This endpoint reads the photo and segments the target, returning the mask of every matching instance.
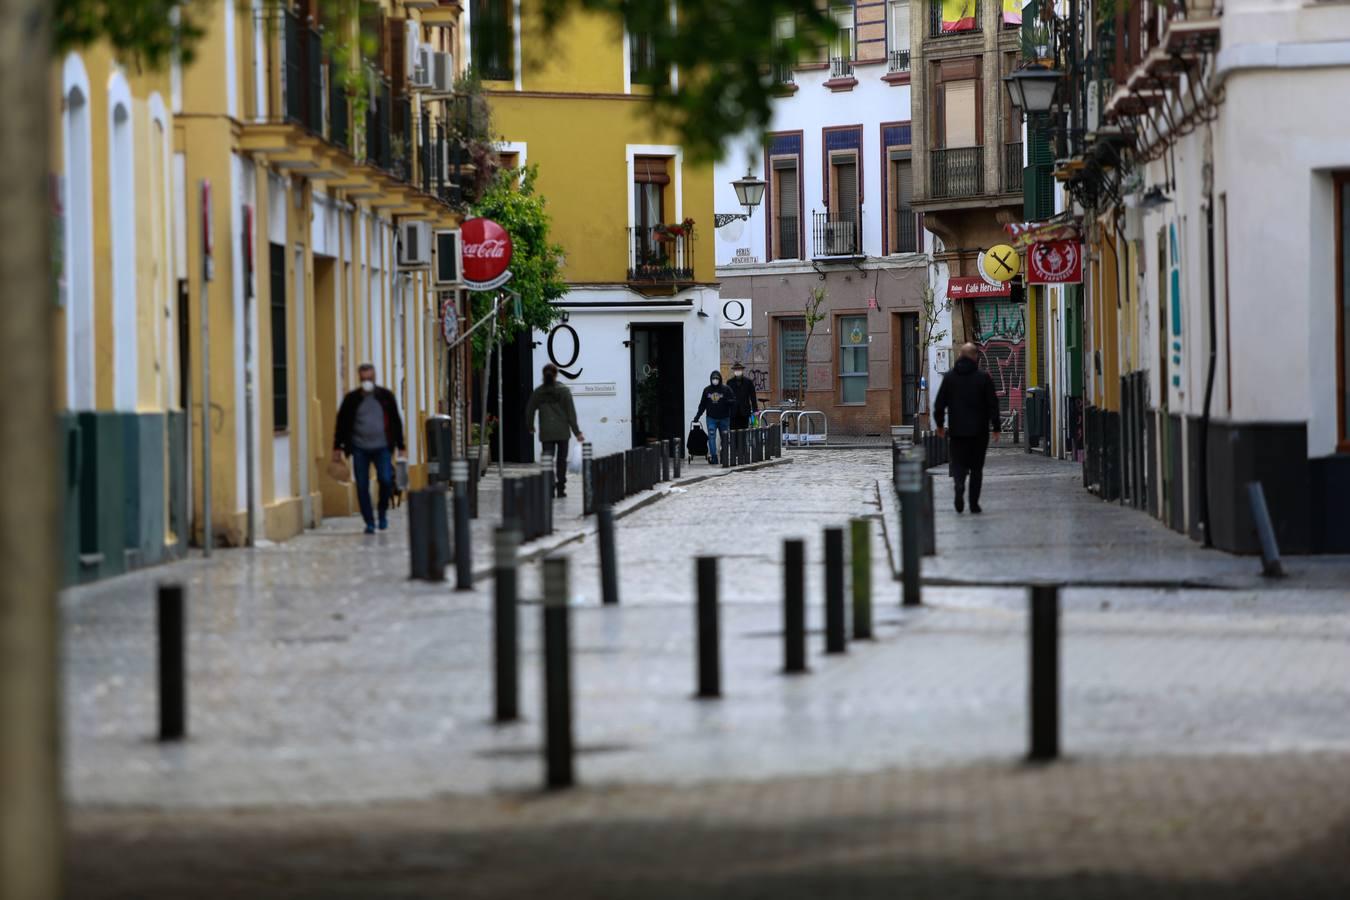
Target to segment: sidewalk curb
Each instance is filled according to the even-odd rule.
[[[645,494],[627,498],[615,507],[614,516],[616,520],[622,519],[670,496],[673,488],[682,488],[702,482],[743,472],[760,470],[793,463],[793,458],[785,456],[756,463],[716,470],[665,483]],[[580,529],[549,536],[521,546],[517,555],[517,563],[532,562],[569,545],[580,542],[597,533],[595,525],[583,525]],[[494,564],[490,563],[472,570],[472,578],[474,582],[490,578],[494,571]],[[578,517],[581,522],[594,521],[593,517]]]

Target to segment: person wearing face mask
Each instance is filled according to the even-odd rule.
[[[333,459],[340,462],[344,455],[351,457],[358,500],[367,535],[388,528],[387,513],[395,482],[392,454],[405,455],[404,433],[395,395],[387,389],[377,385],[375,367],[368,362],[358,367],[360,386],[345,396],[338,411],[333,448]],[[372,506],[369,488],[369,469],[374,465],[378,484],[378,521]]]
[[[742,430],[749,427],[750,418],[758,410],[757,393],[753,380],[746,377],[744,368],[738,360],[732,367],[732,376],[726,384],[734,392],[736,399],[735,408],[731,417],[731,429]]]
[[[570,389],[557,381],[558,368],[550,362],[542,368],[542,384],[533,391],[527,403],[525,414],[527,426],[531,433],[535,432],[535,416],[537,411],[539,422],[539,433],[543,454],[553,456],[555,471],[555,495],[560,498],[566,496],[567,459],[570,437],[574,434],[579,441],[584,441],[584,435],[579,429],[573,398]]]
[[[717,444],[719,433],[726,439],[729,435],[731,420],[736,408],[736,394],[731,388],[723,383],[720,371],[715,370],[710,373],[710,383],[703,391],[700,403],[694,418],[695,423],[706,412],[709,452],[708,460],[710,464],[716,464],[718,460],[718,448]]]

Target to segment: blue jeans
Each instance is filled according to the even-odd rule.
[[[730,425],[730,418],[715,418],[707,415],[707,424],[709,451],[709,455],[714,458],[718,458],[717,441],[719,432],[729,437]]]
[[[387,511],[394,484],[394,475],[391,449],[364,450],[353,447],[352,460],[357,496],[362,516],[367,525],[375,525],[369,489],[369,470],[371,465],[375,465],[379,492],[378,507],[379,515],[383,520]]]

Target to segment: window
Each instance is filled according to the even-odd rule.
[[[514,76],[512,23],[512,0],[473,0],[471,11],[471,65],[482,79],[510,81]]]
[[[668,80],[668,73],[659,69],[656,62],[656,46],[651,34],[643,33],[629,33],[629,58],[630,80],[632,84],[650,85],[665,84]]]
[[[892,253],[910,253],[919,252],[917,217],[912,207],[913,186],[911,152],[907,149],[893,149],[889,150],[889,176],[888,180],[889,200],[889,248]]]
[[[797,259],[800,254],[800,210],[799,195],[800,189],[798,159],[794,158],[774,158],[771,171],[773,208],[776,212],[772,225],[771,259]]]
[[[775,23],[775,48],[781,47],[791,41],[795,36],[795,19],[790,16],[784,16],[777,19]],[[774,71],[775,81],[780,84],[791,84],[794,80],[792,63],[796,62],[795,58],[790,62],[776,63]]]
[[[502,170],[513,170],[519,168],[519,153],[511,151],[500,151],[498,154],[499,165]]]
[[[840,346],[840,357],[839,372],[842,403],[865,403],[868,384],[868,325],[867,316],[843,316],[837,320]]]
[[[1335,179],[1337,234],[1337,381],[1339,419],[1338,440],[1338,451],[1350,451],[1350,174],[1341,174]]]
[[[830,158],[830,176],[829,193],[830,199],[829,224],[826,236],[826,255],[849,255],[858,252],[859,222],[858,157],[854,151],[833,153]]]
[[[889,55],[889,71],[894,72],[908,71],[910,62],[910,13],[908,0],[890,0],[887,9],[887,35]]]
[[[806,329],[804,317],[779,317],[779,368],[780,376],[778,381],[780,394],[783,399],[797,398],[799,393],[804,391],[806,383]]]
[[[667,263],[671,247],[659,227],[665,224],[665,194],[671,182],[668,157],[635,157],[634,162],[633,209],[634,238],[633,249],[635,270],[642,270],[648,267],[663,268]]]
[[[114,404],[118,410],[134,410],[138,402],[138,286],[136,266],[137,252],[137,227],[134,131],[129,100],[118,96],[112,109],[109,148],[109,206],[113,310]],[[114,83],[125,85],[118,75]]]
[[[839,30],[831,42],[830,53],[832,59],[850,61],[855,58],[854,10],[852,6],[834,8],[831,14]]]
[[[960,148],[979,146],[977,134],[977,84],[975,80],[950,81],[941,85],[942,97],[942,147],[947,148]]]
[[[288,412],[288,367],[287,346],[286,261],[285,246],[271,242],[269,246],[270,256],[270,310],[272,369],[273,426],[276,432],[286,431],[289,425]]]

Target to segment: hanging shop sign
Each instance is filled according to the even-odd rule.
[[[512,277],[509,268],[512,256],[512,243],[509,235],[503,227],[494,221],[483,218],[473,218],[462,223],[460,230],[460,239],[462,262],[462,277],[464,285],[471,290],[482,291],[492,290],[506,283]]]
[[[948,297],[952,299],[962,299],[1000,297],[1006,297],[1011,295],[1011,287],[1009,282],[1001,282],[990,283],[980,276],[950,277],[948,284]]]
[[[725,329],[748,330],[752,329],[752,299],[722,299],[722,317],[721,328]]]
[[[1021,266],[1020,254],[1009,244],[1000,244],[980,253],[978,261],[978,269],[981,276],[987,283],[1000,284],[1010,281],[1019,274]]]
[[[1062,240],[1035,242],[1028,247],[1028,261],[1027,280],[1029,284],[1044,285],[1080,284],[1082,280],[1082,245],[1075,241]]]

